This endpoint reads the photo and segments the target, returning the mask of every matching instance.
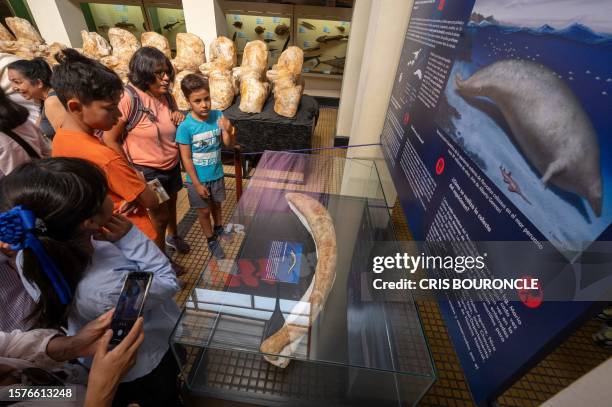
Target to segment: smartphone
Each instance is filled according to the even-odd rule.
[[[130,272],[127,277],[122,288],[111,323],[111,328],[113,332],[113,337],[111,338],[110,345],[115,346],[120,343],[123,339],[130,331],[132,327],[142,312],[147,295],[153,278],[153,274],[149,272]]]

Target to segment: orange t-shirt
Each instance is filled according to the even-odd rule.
[[[169,170],[177,166],[179,154],[178,147],[175,141],[176,135],[176,128],[171,119],[171,111],[164,97],[158,99],[132,85],[141,100],[143,107],[150,110],[158,121],[154,124],[147,114],[142,114],[141,118],[134,128],[130,131],[125,140],[124,149],[134,164],[150,167],[162,170]],[[127,121],[132,101],[129,92],[125,91],[118,107],[122,114],[121,120]]]
[[[143,192],[146,186],[145,182],[140,179],[136,173],[117,152],[106,146],[97,138],[82,132],[66,130],[59,128],[52,142],[52,157],[69,157],[85,159],[95,164],[103,170],[106,176],[109,189],[109,194],[114,203],[115,211],[119,208],[123,201],[132,202]],[[146,235],[153,240],[157,239],[157,234],[145,209],[141,207],[136,214],[132,214],[127,217]]]

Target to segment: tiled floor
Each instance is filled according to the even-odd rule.
[[[600,328],[596,321],[590,321],[580,327],[576,332],[509,389],[498,400],[499,406],[536,406],[549,398],[595,366],[612,356],[612,351],[602,349],[594,345],[590,336]],[[421,406],[472,406],[469,391],[458,360],[436,302],[422,302],[418,306],[425,331],[437,369],[438,379],[422,401]],[[210,254],[195,215],[189,208],[184,190],[179,196],[178,211],[180,221],[179,230],[192,246],[192,252],[186,255],[176,255],[174,259],[189,271],[182,279],[185,283],[185,287],[177,296],[177,301],[182,305],[196,282]],[[313,140],[313,148],[329,147],[333,146],[333,137],[335,133],[336,109],[322,108]],[[398,240],[411,240],[411,235],[401,208],[397,204],[392,216]],[[226,178],[227,198],[223,206],[224,219],[226,223],[236,203],[235,178]],[[341,179],[342,167],[333,165],[332,168],[321,168],[322,171],[333,174],[332,179]],[[345,155],[346,150],[320,150],[319,155],[341,157]],[[238,404],[209,399],[208,406],[229,406]],[[339,181],[330,183],[329,189],[334,189],[339,185]],[[226,173],[232,173],[234,168],[226,167]],[[239,242],[235,242],[237,251]]]

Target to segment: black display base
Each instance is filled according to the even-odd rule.
[[[334,147],[345,147],[349,145],[349,137],[341,136],[336,136],[334,139]]]

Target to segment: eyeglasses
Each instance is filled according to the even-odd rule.
[[[157,70],[159,71],[155,71],[154,74],[158,80],[163,80],[165,76],[169,76],[167,77],[170,78],[170,74],[168,71],[164,70]]]

